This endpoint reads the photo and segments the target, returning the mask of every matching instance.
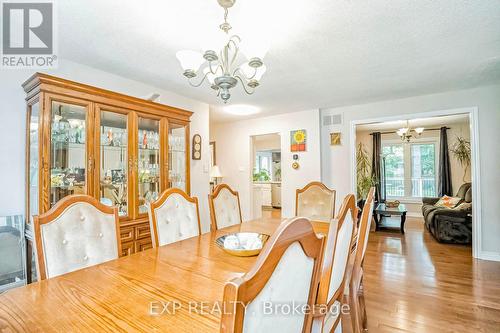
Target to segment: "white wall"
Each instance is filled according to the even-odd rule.
[[[71,80],[138,97],[144,98],[154,92],[161,93],[159,102],[195,112],[191,119],[191,136],[197,133],[202,136],[202,159],[198,161],[191,160],[191,194],[199,198],[201,219],[204,231],[208,231],[210,223],[208,209],[207,196],[209,192],[209,176],[208,172],[209,160],[209,109],[208,105],[149,85],[72,62],[60,60],[58,69],[43,72]],[[32,75],[34,71],[12,70],[0,70],[0,115],[2,120],[0,124],[0,185],[2,189],[0,193],[0,215],[24,214],[25,182],[25,121],[26,115],[25,94],[20,85]]]
[[[280,135],[276,134],[274,135],[267,135],[263,137],[265,138],[259,137],[255,137],[254,143],[254,147],[256,151],[273,150],[281,149],[281,140]]]
[[[274,133],[280,133],[281,137],[282,194],[282,217],[294,217],[295,209],[295,190],[302,187],[310,181],[319,180],[321,175],[320,170],[321,161],[320,154],[320,146],[319,109],[311,110],[268,117],[235,122],[214,124],[211,129],[211,140],[216,141],[217,161],[223,176],[222,181],[228,184],[239,192],[243,219],[248,220],[252,218],[252,205],[251,176],[253,163],[251,141],[251,136]],[[300,166],[298,170],[292,169],[293,155],[290,151],[290,130],[307,129],[307,152],[298,153]]]
[[[446,110],[467,107],[477,107],[479,115],[479,146],[481,185],[481,195],[482,209],[481,213],[482,229],[481,241],[483,257],[487,257],[500,259],[500,216],[498,208],[500,181],[500,121],[500,85],[435,94],[381,102],[322,110],[322,115],[333,114],[343,114],[343,125],[322,128],[321,138],[322,146],[322,179],[328,185],[337,189],[339,198],[352,191],[351,186],[351,171],[356,166],[351,166],[350,141],[350,126],[352,121],[366,119],[375,119],[380,117],[395,116],[401,114],[409,115],[431,111]],[[329,148],[329,135],[330,131],[342,131],[343,145]]]

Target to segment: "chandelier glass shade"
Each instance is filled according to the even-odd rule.
[[[210,84],[211,88],[216,91],[218,96],[226,103],[231,98],[231,90],[240,82],[244,90],[248,95],[253,94],[256,88],[260,85],[260,81],[266,70],[263,60],[268,48],[266,43],[262,42],[252,42],[242,43],[240,36],[228,34],[232,27],[227,21],[228,9],[233,6],[236,0],[218,0],[219,5],[224,8],[225,13],[224,17],[224,21],[219,27],[224,33],[221,37],[217,37],[215,42],[201,47],[203,52],[188,50],[177,51],[176,55],[184,72],[182,73],[188,80],[189,84],[195,87],[200,87],[206,80]],[[247,61],[245,62],[240,61],[240,54],[244,55]],[[202,70],[199,69],[204,66]]]
[[[396,134],[400,137],[402,141],[410,142],[411,138],[416,138],[414,137],[419,136],[425,131],[424,127],[418,127],[414,129],[413,129],[409,126],[409,122],[407,119],[406,123],[406,127],[401,128],[396,131]],[[415,135],[411,133],[414,131]]]

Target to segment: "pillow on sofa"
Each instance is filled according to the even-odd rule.
[[[467,211],[472,209],[472,203],[468,202],[463,202],[458,205],[455,207],[451,209],[456,210],[458,210]]]
[[[459,197],[451,197],[446,195],[441,198],[438,201],[435,205],[437,207],[454,208],[462,199]]]

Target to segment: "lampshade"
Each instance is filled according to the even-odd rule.
[[[249,62],[246,62],[240,66],[240,69],[247,78],[248,78],[254,75],[255,71],[255,68],[251,67],[248,63]]]
[[[255,73],[255,76],[252,78],[258,81],[260,81],[260,80],[267,69],[265,65],[260,66],[262,67],[257,68],[257,72],[255,72],[256,68],[251,67],[246,61],[240,68],[244,75],[248,78],[252,77]]]
[[[254,78],[255,80],[260,81],[262,77],[266,71],[267,69],[265,65],[263,65],[257,69],[257,72]]]
[[[408,132],[409,128],[407,127],[405,128],[401,128],[397,131],[399,135],[406,134]],[[399,134],[400,133],[402,134]]]
[[[200,67],[205,61],[201,53],[190,50],[177,51],[176,56],[180,63],[183,70],[191,70],[195,72],[197,72]]]
[[[222,178],[222,175],[218,166],[217,165],[213,165],[211,169],[210,176],[212,178]]]
[[[415,127],[415,132],[420,135],[424,130],[424,127],[417,127],[416,129]]]

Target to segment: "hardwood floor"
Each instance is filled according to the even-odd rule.
[[[402,235],[397,231],[371,232],[365,262],[365,276],[364,280],[369,332],[500,332],[500,263],[477,260],[472,260],[471,247],[445,244],[440,244],[424,229],[422,219],[408,218],[406,225],[406,234]]]
[[[281,218],[281,209],[273,208],[263,208],[262,211],[262,217],[265,218]]]

